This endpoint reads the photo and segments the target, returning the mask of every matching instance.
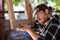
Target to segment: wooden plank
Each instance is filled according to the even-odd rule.
[[[1,40],[6,40],[6,36],[5,25],[5,20],[4,19],[0,19],[0,31],[1,35],[0,33],[1,38],[0,36]]]
[[[0,0],[0,11],[2,11],[0,14],[0,40],[6,40],[6,36],[5,27],[5,22],[3,10],[4,8],[4,0]]]
[[[6,2],[8,9],[9,18],[10,22],[10,26],[11,30],[13,30],[15,26],[15,22],[14,24],[15,20],[15,19],[13,7],[12,0],[6,0]]]
[[[27,13],[28,18],[30,26],[31,25],[33,24],[33,19],[32,8],[31,3],[30,5],[29,0],[25,0],[25,13]]]

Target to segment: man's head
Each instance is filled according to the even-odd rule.
[[[41,23],[45,23],[48,19],[49,17],[50,19],[49,9],[45,4],[42,4],[38,5],[35,9],[36,13],[35,13],[37,20]]]

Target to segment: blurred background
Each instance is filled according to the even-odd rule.
[[[29,0],[31,4],[33,9],[38,5],[41,4],[46,4],[47,6],[51,6],[53,8],[53,12],[52,15],[56,15],[55,14],[59,15],[60,9],[60,0],[56,1],[58,0]],[[25,0],[12,0],[13,4],[14,11],[15,17],[16,20],[21,19],[27,19],[27,15],[24,13],[25,9],[24,4],[25,6],[24,1]],[[9,20],[8,14],[7,10],[8,12],[7,4],[6,6],[6,1],[4,1],[4,5],[5,17],[6,20]],[[22,18],[22,16],[23,16],[23,17]]]
[[[18,20],[17,23],[20,22],[20,20],[27,20],[28,18],[27,15],[25,14],[25,1],[24,0],[12,0],[12,3],[13,3],[14,15],[15,15],[15,19]],[[60,0],[57,1],[57,0],[29,0],[30,4],[32,5],[33,11],[36,6],[40,4],[46,4],[48,6],[52,7],[52,15],[59,15],[60,14]],[[8,9],[6,4],[6,0],[4,0],[4,16],[5,16],[5,20],[6,20],[6,27],[9,25],[8,19],[9,20],[9,16],[8,16]],[[24,22],[24,21],[23,22]],[[8,23],[8,24],[7,24]]]
[[[12,0],[12,3],[13,3],[14,15],[15,16],[16,24],[19,24],[19,23],[27,23],[28,24],[27,22],[28,22],[28,20],[27,21],[28,17],[27,14],[25,13],[25,1],[24,0]],[[2,24],[2,26],[0,27],[0,30],[2,30],[0,33],[5,33],[5,31],[4,30],[6,30],[8,33],[7,34],[9,34],[9,31],[10,31],[10,22],[9,23],[8,8],[6,3],[6,0],[0,0],[0,21],[1,23],[0,24]],[[34,12],[34,9],[37,5],[39,5],[39,4],[46,4],[49,7],[49,6],[52,7],[52,15],[58,15],[58,16],[60,15],[60,0],[29,0],[30,3]],[[1,39],[4,40],[4,38]],[[3,30],[3,29],[5,29]],[[3,36],[3,34],[2,35]],[[57,16],[56,17],[57,17]],[[5,24],[5,25],[4,24]],[[4,25],[4,26],[3,25]],[[2,27],[3,26],[3,27]],[[17,26],[16,26],[17,27]]]

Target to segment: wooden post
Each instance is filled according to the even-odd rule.
[[[29,0],[25,0],[25,13],[27,13],[29,24],[32,25],[33,23],[33,19],[32,8],[31,3],[30,5]]]
[[[13,7],[12,0],[6,0],[7,8],[8,6],[8,11],[10,23],[11,30],[14,29],[15,25],[14,21],[15,23],[15,19]]]
[[[0,40],[6,40],[6,36],[5,25],[5,20],[3,10],[4,12],[4,0],[0,0]]]

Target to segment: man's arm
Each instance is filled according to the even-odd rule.
[[[32,38],[33,40],[37,40],[38,34],[34,31],[32,30],[34,29],[32,29],[26,25],[20,25],[20,28],[18,28],[22,31],[25,31],[29,33],[29,34]]]
[[[32,29],[28,29],[27,31],[33,39],[33,40],[37,40],[38,34],[34,31]]]

